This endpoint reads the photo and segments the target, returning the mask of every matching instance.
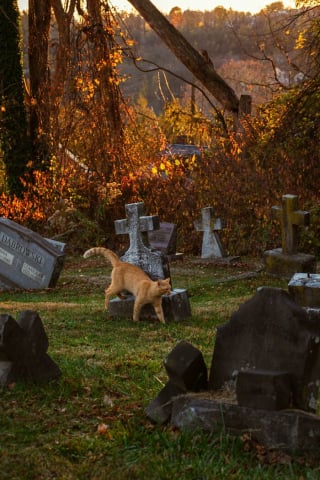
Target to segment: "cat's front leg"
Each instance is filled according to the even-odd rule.
[[[158,318],[161,323],[165,324],[166,322],[164,316],[163,310],[161,302],[158,304],[154,304],[154,308]]]

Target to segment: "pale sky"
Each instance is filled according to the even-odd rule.
[[[164,13],[169,13],[173,7],[179,7],[183,10],[213,11],[217,6],[222,6],[227,9],[231,8],[235,11],[257,13],[267,5],[273,4],[275,0],[153,0],[152,2],[158,9]],[[117,8],[119,10],[125,10],[129,11],[133,10],[132,4],[125,0],[110,0],[110,4]],[[18,3],[20,10],[26,10],[28,7],[28,0],[18,0]],[[283,0],[284,6],[293,8],[295,5],[295,0]]]

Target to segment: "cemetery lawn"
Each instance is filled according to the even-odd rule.
[[[202,432],[184,433],[169,425],[162,426],[151,424],[143,410],[158,394],[168,380],[162,361],[180,340],[187,340],[201,351],[209,370],[217,325],[224,323],[239,306],[253,295],[259,286],[273,286],[287,289],[287,281],[270,277],[263,272],[261,262],[249,258],[230,265],[215,265],[196,262],[191,257],[170,265],[173,287],[188,289],[193,316],[183,322],[165,324],[144,320],[135,325],[130,319],[108,319],[104,309],[104,289],[109,280],[110,268],[103,258],[83,259],[79,257],[69,257],[55,289],[27,292],[3,292],[0,298],[1,313],[9,314],[15,318],[24,310],[34,310],[39,313],[49,339],[49,355],[63,371],[60,380],[41,385],[13,384],[1,389],[0,408],[1,435],[0,448],[0,480],[25,480],[55,479],[64,480],[136,480],[185,479],[190,480],[248,479],[311,480],[320,478],[320,454],[303,453],[289,454],[268,450],[243,438],[226,437],[223,432],[209,435]]]

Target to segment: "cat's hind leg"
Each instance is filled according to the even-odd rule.
[[[105,307],[107,311],[109,308],[110,301],[110,297],[113,295],[118,295],[118,291],[114,289],[113,285],[111,284],[106,288],[105,293]]]

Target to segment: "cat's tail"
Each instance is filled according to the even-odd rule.
[[[86,251],[83,256],[84,258],[88,258],[94,255],[99,255],[103,256],[108,259],[113,267],[120,263],[121,262],[118,256],[112,251],[106,248],[102,247],[95,247]]]

